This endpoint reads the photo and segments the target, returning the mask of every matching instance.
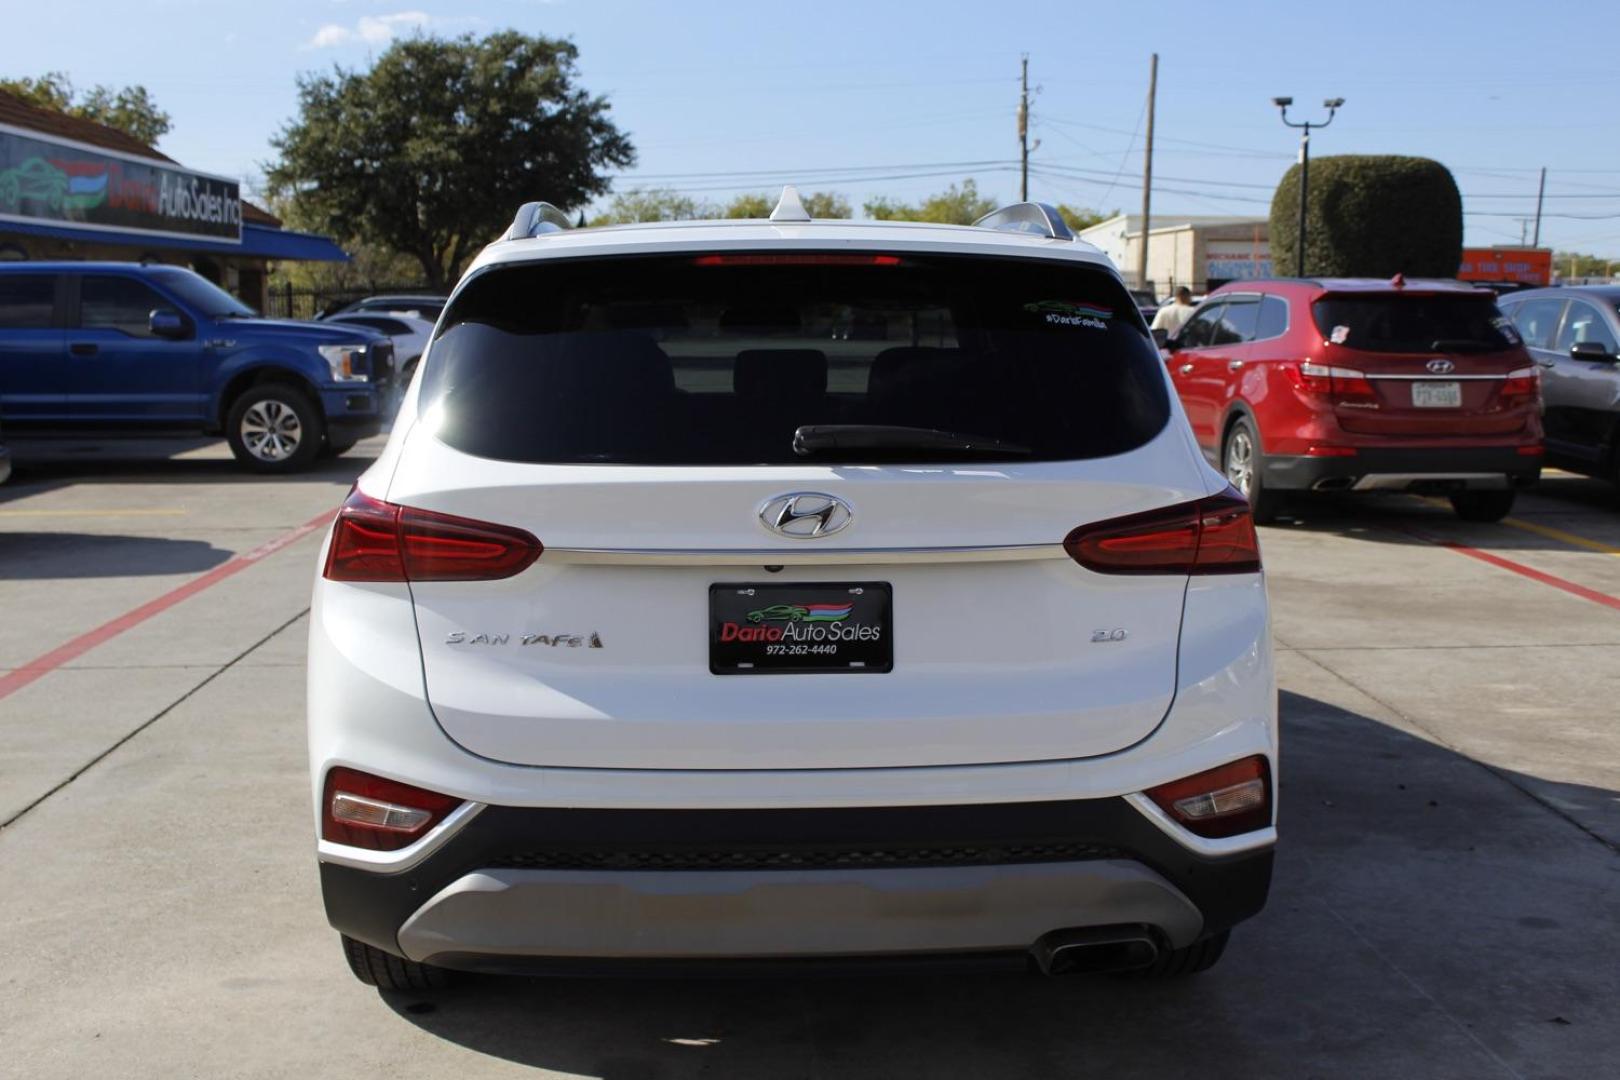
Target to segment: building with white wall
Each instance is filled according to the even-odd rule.
[[[1114,263],[1131,286],[1151,288],[1161,298],[1184,284],[1197,293],[1204,293],[1226,282],[1272,276],[1267,218],[1218,215],[1153,215],[1147,238],[1148,263],[1146,284],[1136,282],[1137,257],[1143,243],[1140,214],[1121,214],[1079,232],[1079,238],[1099,247]]]

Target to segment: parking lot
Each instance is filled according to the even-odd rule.
[[[1620,1056],[1620,664],[1620,511],[1607,485],[1552,472],[1502,525],[1469,525],[1420,498],[1315,503],[1263,533],[1283,691],[1282,840],[1270,908],[1237,931],[1223,964],[1202,978],[1159,984],[1088,978],[941,977],[763,982],[557,982],[480,978],[436,997],[380,994],[353,981],[321,913],[312,847],[303,734],[305,617],[320,529],[381,440],[295,478],[244,477],[218,442],[19,449],[19,476],[0,491],[0,916],[0,1073],[10,1076],[495,1076],[541,1071],[576,1076],[922,1076],[1587,1077],[1609,1073]]]

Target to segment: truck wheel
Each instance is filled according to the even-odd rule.
[[[1457,516],[1466,522],[1498,522],[1510,513],[1515,501],[1516,492],[1509,490],[1465,491],[1450,495],[1450,501]]]
[[[268,473],[296,472],[309,468],[320,452],[324,438],[324,418],[315,404],[298,387],[283,383],[265,383],[250,388],[234,401],[227,416],[226,433],[230,447],[238,462],[254,471]]]
[[[445,969],[422,964],[395,956],[343,934],[342,943],[345,957],[352,972],[361,982],[384,990],[405,991],[422,991],[444,989],[450,984],[450,973]]]
[[[1159,979],[1183,977],[1206,971],[1215,965],[1223,954],[1229,940],[1230,930],[1222,932],[1182,948],[1161,952],[1152,964],[1147,967],[1121,973],[1121,977],[1137,979]]]
[[[1249,419],[1238,419],[1228,432],[1222,451],[1222,470],[1228,480],[1250,503],[1253,521],[1258,524],[1268,523],[1276,519],[1279,495],[1265,490],[1262,479],[1263,462],[1258,435]]]

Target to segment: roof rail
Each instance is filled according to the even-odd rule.
[[[533,237],[545,233],[556,232],[572,228],[572,223],[566,214],[551,204],[540,201],[523,203],[517,212],[512,224],[501,239],[509,240]]]
[[[1042,235],[1052,239],[1075,240],[1074,235],[1056,208],[1048,204],[1036,202],[1022,202],[1003,207],[975,221],[973,225],[977,227]]]

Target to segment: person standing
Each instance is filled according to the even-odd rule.
[[[1150,330],[1165,330],[1169,338],[1175,338],[1194,312],[1195,308],[1190,289],[1185,286],[1179,286],[1175,292],[1173,302],[1164,305],[1157,312],[1151,324]]]

